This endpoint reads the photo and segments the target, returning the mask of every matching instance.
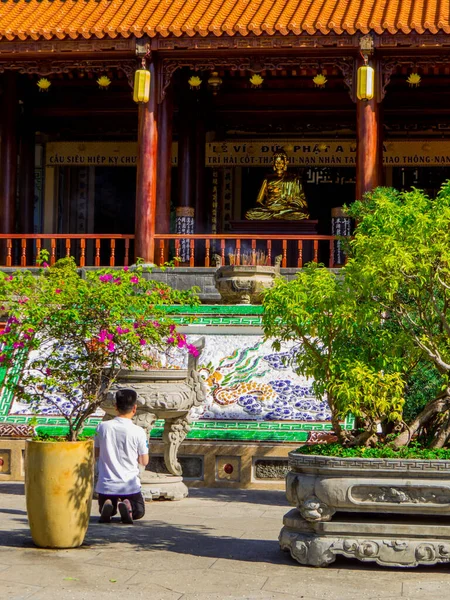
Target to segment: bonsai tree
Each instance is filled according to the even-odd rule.
[[[28,402],[36,411],[43,406],[50,407],[66,419],[68,430],[67,440],[74,441],[78,439],[87,418],[97,410],[121,368],[151,368],[156,352],[164,352],[173,347],[185,348],[193,354],[199,353],[195,347],[188,345],[184,336],[176,332],[175,323],[167,316],[165,306],[176,304],[192,304],[198,301],[191,291],[175,291],[168,286],[148,279],[140,266],[134,269],[90,271],[81,278],[73,258],[64,258],[51,267],[44,263],[36,276],[24,269],[9,275],[0,273],[0,301],[7,316],[6,326],[1,332],[0,364],[6,371],[5,384],[22,401]],[[26,364],[25,369],[17,369],[18,364]]]
[[[443,447],[450,435],[450,391],[448,379],[450,368],[450,186],[447,182],[434,201],[418,190],[405,193],[381,187],[348,208],[348,214],[358,222],[353,240],[349,244],[350,258],[347,265],[336,274],[316,265],[309,265],[291,282],[280,280],[266,293],[264,323],[266,337],[275,337],[277,346],[284,339],[298,340],[299,346],[294,359],[297,372],[315,378],[314,389],[318,396],[327,396],[331,411],[333,427],[341,443],[354,445],[375,443],[379,431],[399,433],[392,443],[394,447],[406,446],[418,434],[423,443],[434,448]],[[350,411],[354,414],[362,432],[343,432],[339,423]],[[403,408],[414,397],[415,408],[406,410],[409,422],[404,421]]]
[[[427,361],[429,374],[440,383],[438,392],[430,396],[422,410],[405,426],[404,431],[395,441],[396,446],[406,444],[418,433],[426,434],[430,446],[440,448],[446,443],[450,434],[450,389],[449,385],[450,355],[450,183],[446,182],[434,201],[418,189],[404,194],[384,187],[377,189],[362,202],[354,203],[348,213],[359,221],[355,238],[351,243],[352,257],[347,270],[359,292],[366,298],[376,301],[408,341],[420,352],[422,361]]]
[[[298,342],[297,351],[292,354],[293,366],[299,374],[313,378],[313,389],[318,398],[326,396],[330,409],[333,429],[342,444],[363,444],[372,442],[379,427],[401,422],[405,383],[403,373],[412,357],[405,353],[401,340],[384,319],[381,311],[375,302],[362,301],[355,293],[348,278],[336,274],[312,262],[299,272],[295,280],[288,282],[282,278],[277,279],[273,288],[265,294],[263,324],[266,337],[275,338],[274,347],[279,350],[281,341],[293,340]],[[340,423],[350,411],[364,425],[364,432],[357,434],[343,430]]]

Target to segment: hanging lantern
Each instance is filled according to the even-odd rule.
[[[411,73],[407,79],[407,83],[408,83],[410,87],[417,87],[420,85],[421,81],[421,76],[417,73]]]
[[[97,81],[98,86],[103,90],[107,90],[111,83],[111,81],[108,77],[103,75],[98,78]]]
[[[357,75],[357,99],[365,101],[371,100],[374,96],[374,69],[367,65],[365,65],[358,68]]]
[[[133,100],[137,103],[148,103],[150,96],[150,82],[151,78],[150,73],[147,69],[141,69],[136,70],[135,75],[134,83]]]
[[[313,78],[313,82],[317,88],[324,88],[327,82],[327,81],[326,77],[322,74],[318,74]]]
[[[262,85],[264,81],[264,79],[258,74],[253,74],[250,78],[249,80],[252,88],[260,88]]]
[[[200,88],[202,81],[200,77],[198,76],[191,76],[188,81],[189,86],[192,91],[198,91]]]
[[[222,84],[222,80],[219,76],[218,72],[214,71],[211,74],[210,78],[208,80],[208,84],[212,91],[213,95],[216,95],[220,88]]]
[[[40,92],[47,92],[51,85],[51,82],[46,78],[42,78],[38,80],[37,85],[39,89]]]

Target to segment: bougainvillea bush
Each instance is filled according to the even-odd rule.
[[[177,333],[175,323],[169,318],[165,309],[169,305],[199,303],[193,291],[175,291],[168,286],[148,279],[141,266],[119,270],[86,271],[81,278],[73,258],[64,258],[50,267],[44,262],[37,275],[23,269],[12,274],[0,273],[0,302],[7,321],[0,338],[1,342],[0,363],[7,371],[5,383],[22,402],[27,402],[36,410],[41,406],[51,406],[67,420],[69,441],[78,439],[86,419],[98,409],[105,394],[113,383],[121,368],[152,368],[158,354],[167,352],[174,348],[183,348],[194,355],[198,352],[196,348],[188,344],[184,335]],[[13,365],[19,358],[27,364],[18,380],[14,375]]]
[[[349,245],[349,259],[347,265],[335,273],[315,264],[309,265],[291,282],[279,279],[265,297],[264,327],[266,336],[276,339],[275,344],[287,339],[299,341],[299,350],[294,357],[296,371],[315,379],[314,388],[317,395],[327,397],[332,414],[333,427],[341,444],[348,446],[371,445],[380,442],[380,433],[393,434],[387,440],[395,448],[407,445],[417,438],[424,447],[440,448],[447,444],[450,436],[450,183],[446,182],[435,200],[418,190],[403,193],[390,188],[379,188],[347,209],[357,224],[354,236]],[[340,423],[349,412],[357,417],[357,430],[343,432]]]

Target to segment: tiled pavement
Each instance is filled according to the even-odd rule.
[[[0,483],[0,600],[30,599],[35,600],[129,599],[162,600],[298,600],[379,600],[410,599],[450,600],[450,565],[406,570],[383,568],[341,558],[325,569],[302,567],[279,549],[277,539],[283,515],[289,508],[282,492],[211,490],[191,490],[191,497],[181,502],[157,502],[147,504],[147,516],[132,526],[98,524],[95,505],[85,545],[79,549],[58,551],[41,550],[33,546],[27,524],[22,484]]]

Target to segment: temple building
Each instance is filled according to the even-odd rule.
[[[101,1],[56,0],[6,0],[0,5],[1,141],[0,164],[0,230],[4,243],[2,265],[32,265],[40,246],[50,249],[52,260],[71,253],[81,265],[124,265],[138,257],[156,264],[169,258],[184,266],[210,266],[213,253],[221,255],[223,263],[257,249],[271,262],[281,253],[284,267],[296,267],[313,258],[333,267],[340,265],[330,235],[350,232],[340,208],[379,184],[405,189],[416,185],[433,195],[450,173],[449,44],[450,18],[448,5],[432,0],[344,1],[314,0],[193,0]],[[133,102],[134,73],[141,68],[150,72],[149,101]],[[282,151],[286,159],[279,186],[274,183],[273,154]],[[357,82],[363,66],[371,68],[370,81]]]
[[[400,189],[424,188],[433,198],[450,173],[450,2],[434,0],[3,0],[0,5],[0,269],[33,266],[42,247],[48,250],[51,264],[63,256],[74,256],[80,268],[131,265],[137,259],[158,265],[170,261],[175,267],[167,271],[154,268],[151,275],[180,289],[198,284],[202,305],[175,314],[181,332],[206,342],[198,364],[208,388],[208,400],[179,451],[184,474],[193,486],[284,488],[288,452],[301,444],[333,439],[327,402],[315,397],[311,383],[286,366],[285,359],[297,351],[291,343],[275,352],[263,333],[261,305],[224,305],[214,285],[218,266],[279,268],[289,278],[311,259],[337,269],[346,262],[339,236],[351,235],[352,225],[342,207],[382,184]],[[22,479],[24,439],[31,434],[31,411],[0,389],[0,479]],[[162,424],[157,422],[151,434],[153,459],[162,463]],[[36,418],[40,428],[59,429],[65,420],[47,410]],[[94,415],[88,424],[92,432],[100,417]]]

